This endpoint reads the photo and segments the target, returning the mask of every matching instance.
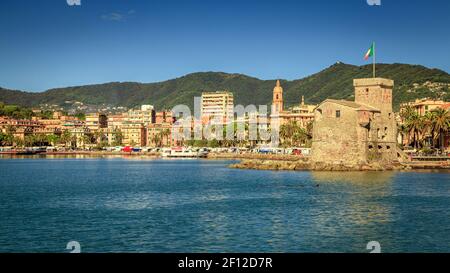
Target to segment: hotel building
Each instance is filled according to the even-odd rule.
[[[226,91],[219,91],[215,92],[206,92],[202,93],[201,106],[201,115],[202,123],[208,123],[209,121],[218,122],[225,124],[230,122],[233,120],[234,112],[234,102],[233,93]]]

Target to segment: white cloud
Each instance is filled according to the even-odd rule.
[[[125,13],[117,12],[112,12],[101,16],[101,19],[108,21],[114,21],[119,22],[126,21],[126,19],[130,18],[137,12],[134,10],[129,10],[129,11]]]

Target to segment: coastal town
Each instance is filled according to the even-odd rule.
[[[418,159],[428,157],[448,161],[450,139],[449,128],[449,112],[450,102],[425,98],[402,104],[399,112],[394,112],[392,102],[394,82],[388,79],[378,78],[354,79],[355,101],[327,99],[318,105],[307,104],[302,96],[295,107],[285,108],[281,83],[278,79],[273,89],[273,96],[270,113],[262,113],[257,110],[249,111],[238,117],[235,113],[234,97],[232,91],[203,92],[200,102],[200,117],[182,115],[171,110],[159,110],[150,105],[142,105],[138,108],[112,114],[101,112],[70,115],[61,111],[54,111],[39,109],[24,109],[17,106],[0,104],[0,137],[2,154],[15,154],[101,152],[136,154],[151,153],[160,155],[171,149],[189,157],[197,155],[191,151],[201,149],[206,152],[240,154],[274,154],[307,158],[312,162],[335,164],[341,162],[360,164],[377,161],[389,164],[400,159],[412,161],[413,156]],[[185,128],[187,123],[191,133],[198,127],[202,131],[208,126],[217,125],[223,130],[223,134],[216,132],[212,138],[201,137],[178,137]],[[248,129],[256,123],[256,128],[279,134],[279,141],[274,145],[273,139],[259,137],[252,139]],[[223,138],[228,128],[232,128],[231,138]],[[241,132],[235,129],[240,126],[245,129]]]

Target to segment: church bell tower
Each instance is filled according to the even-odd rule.
[[[278,79],[275,87],[273,91],[273,95],[272,112],[274,113],[278,113],[283,112],[283,88],[282,88],[279,80]]]

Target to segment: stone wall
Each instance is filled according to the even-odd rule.
[[[393,80],[380,78],[370,78],[366,79],[354,79],[355,95],[355,103],[362,103],[374,107],[380,110],[380,113],[374,113],[370,118],[370,123],[368,127],[368,138],[364,144],[367,155],[368,162],[378,161],[391,162],[397,160],[396,146],[397,128],[395,118],[392,107],[392,91],[394,84]]]
[[[348,164],[391,163],[397,160],[396,138],[397,134],[397,128],[394,114],[392,110],[392,90],[394,82],[388,79],[375,78],[371,79],[354,79],[355,93],[355,102],[346,101],[326,100],[315,110],[315,122],[313,127],[312,162],[322,162],[328,164]]]
[[[338,164],[343,163],[353,163],[357,164],[365,161],[365,153],[361,150],[362,146],[357,144],[357,140],[363,137],[359,128],[357,112],[353,109],[348,107],[332,103],[324,102],[316,113],[313,129],[313,139],[311,160],[314,162],[325,162]],[[336,118],[336,111],[340,111],[340,117]]]

